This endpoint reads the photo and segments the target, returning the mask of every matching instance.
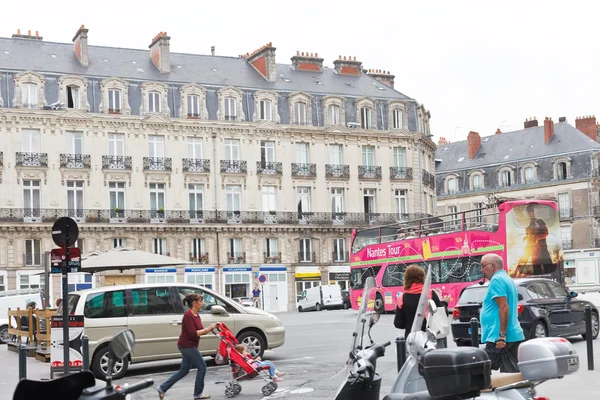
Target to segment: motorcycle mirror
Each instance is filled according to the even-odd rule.
[[[434,300],[430,299],[428,302],[429,311],[431,314],[435,314],[437,311],[438,310],[437,305],[436,305]]]
[[[380,318],[380,314],[379,313],[375,313],[373,314],[372,314],[370,319],[369,326],[370,328],[378,322]]]
[[[128,356],[131,352],[135,346],[135,336],[132,330],[128,329],[120,332],[114,336],[109,345],[109,356],[117,360],[122,359]]]

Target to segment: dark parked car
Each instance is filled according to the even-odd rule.
[[[342,291],[341,294],[342,292],[343,306],[342,304],[343,309],[347,309],[351,308],[351,304],[350,295],[349,291]]]
[[[581,334],[585,338],[585,327],[584,314],[585,306],[589,304],[592,308],[592,336],[595,340],[599,333],[599,315],[597,307],[590,302],[577,299],[577,293],[568,291],[564,286],[552,280],[537,278],[514,279],[518,289],[519,306],[518,304],[519,321],[524,332],[526,339],[540,337],[552,336],[567,337]],[[483,285],[476,284],[464,289],[454,309],[451,326],[453,338],[458,346],[471,346],[471,336],[470,321],[472,317],[480,318],[480,312],[483,300],[487,292],[488,286],[487,282]]]

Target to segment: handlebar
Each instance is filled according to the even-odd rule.
[[[370,348],[373,352],[367,359],[367,361],[373,365],[375,364],[376,360],[380,357],[384,356],[386,347],[391,345],[391,341],[388,341],[382,344],[376,344]]]
[[[144,380],[128,386],[122,389],[121,393],[124,395],[130,394],[144,389],[153,385],[154,381],[152,381],[154,380],[149,378]]]

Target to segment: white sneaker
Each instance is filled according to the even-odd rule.
[[[283,381],[283,379],[278,376],[274,376],[272,379],[274,383],[275,382],[278,383]]]
[[[283,377],[286,373],[287,372],[283,372],[277,371],[276,374],[277,377]]]

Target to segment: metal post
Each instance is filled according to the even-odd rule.
[[[63,352],[64,374],[68,376],[70,372],[69,359],[69,354],[70,350],[69,345],[69,323],[68,319],[69,315],[68,286],[68,274],[69,252],[69,225],[67,224],[64,229],[65,239],[64,249],[65,253],[62,268],[62,292],[63,314]]]
[[[591,320],[592,313],[592,309],[589,304],[585,306],[585,316],[586,334],[587,350],[587,354],[588,370],[594,370],[593,344],[592,329],[592,318]]]
[[[21,380],[26,379],[27,375],[27,350],[26,345],[20,343],[18,351],[19,367],[19,380]]]
[[[89,339],[87,335],[83,335],[82,340],[82,346],[83,370],[88,372],[89,368]]]
[[[404,337],[397,337],[395,341],[396,342],[397,362],[397,366],[398,372],[400,371],[406,360],[406,345]]]
[[[477,318],[473,317],[470,321],[471,333],[471,343],[473,347],[475,347],[479,348],[479,322]]]
[[[45,252],[43,260],[44,268],[44,300],[45,304],[44,305],[44,309],[52,308],[50,304],[50,275],[50,252]],[[50,326],[49,321],[46,321],[47,330]]]

